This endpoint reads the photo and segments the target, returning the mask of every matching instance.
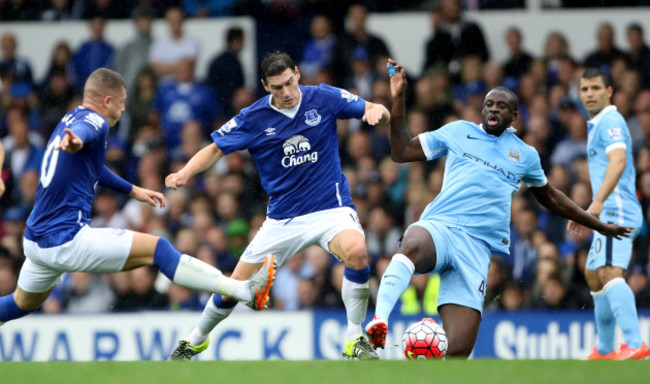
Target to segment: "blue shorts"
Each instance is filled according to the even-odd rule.
[[[482,313],[485,294],[487,287],[487,275],[490,264],[491,251],[487,243],[471,236],[459,229],[451,228],[432,220],[421,220],[412,224],[419,226],[429,231],[436,248],[437,260],[436,265],[433,271],[440,274],[440,286],[438,300],[438,307],[447,304],[454,304],[472,308]]]
[[[585,268],[593,271],[605,266],[611,266],[620,268],[624,270],[628,268],[632,254],[633,242],[640,232],[641,225],[637,225],[631,233],[629,238],[622,238],[620,241],[612,237],[608,237],[594,231],[594,235],[588,256]]]

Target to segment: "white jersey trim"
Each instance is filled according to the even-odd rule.
[[[616,142],[618,143],[614,143],[606,147],[605,151],[607,154],[612,151],[616,149],[622,149],[627,150],[627,146],[626,143],[622,142]]]
[[[422,133],[418,135],[419,140],[424,153],[428,160],[432,159],[438,154],[444,150],[445,149],[441,149],[434,151],[432,151],[429,147],[427,143],[426,138],[424,133]]]
[[[532,183],[524,182],[524,185],[527,187],[542,187],[548,184],[548,180],[547,180],[546,176],[544,176],[544,180],[537,183]]]
[[[286,116],[291,119],[295,117],[299,110],[303,99],[302,93],[299,88],[300,95],[300,99],[299,103],[295,106],[291,108],[285,109],[280,109],[276,107],[272,104],[272,99],[273,99],[272,95],[269,95],[269,104],[271,108],[280,113]]]

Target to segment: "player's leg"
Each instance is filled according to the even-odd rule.
[[[284,264],[287,258],[298,252],[303,246],[299,238],[301,234],[295,229],[301,229],[283,221],[267,219],[260,230],[239,260],[231,276],[234,280],[244,280],[250,277],[263,265],[264,255],[272,254],[276,256],[278,266]],[[180,341],[177,347],[170,356],[170,360],[189,360],[193,356],[207,348],[209,341],[209,335],[214,328],[231,314],[237,302],[225,296],[213,294],[204,308],[197,325],[186,339]],[[248,250],[255,249],[255,253]]]
[[[383,348],[385,344],[389,317],[395,305],[404,291],[408,288],[412,276],[415,272],[424,273],[432,271],[436,265],[437,259],[436,247],[429,229],[419,225],[413,225],[408,228],[401,241],[397,252],[392,258],[381,279],[377,296],[376,310],[372,321],[367,324],[366,328],[370,341],[375,348]]]
[[[142,233],[132,232],[132,242],[126,261],[122,270],[130,270],[141,266],[153,264],[159,268],[162,273],[175,283],[188,288],[225,295],[240,301],[253,304],[256,309],[262,309],[266,303],[273,280],[275,269],[272,260],[267,260],[264,264],[266,268],[261,282],[246,281],[252,273],[240,280],[224,276],[221,271],[191,256],[182,254],[173,247],[169,241],[164,238]],[[262,304],[259,308],[256,304]]]
[[[448,348],[446,356],[451,357],[468,357],[471,353],[475,344],[481,320],[481,313],[475,309],[455,304],[447,304],[439,307],[439,311],[441,318],[448,340]]]
[[[586,359],[591,360],[609,359],[613,358],[615,354],[614,345],[614,339],[616,323],[614,315],[611,308],[609,300],[595,270],[585,269],[585,275],[594,303],[594,315],[598,340],[597,345]]]
[[[606,267],[598,268],[597,273],[601,283],[604,283],[603,289],[609,302],[613,316],[624,334],[625,342],[616,354],[616,359],[635,359],[647,357],[650,353],[641,336],[634,294],[624,278],[624,269],[606,265]]]
[[[39,308],[49,295],[62,274],[40,263],[35,263],[28,257],[23,264],[19,275],[17,287],[14,293],[9,295],[0,297],[0,325],[8,321],[20,318]],[[25,252],[27,256],[32,249],[36,247],[34,243],[32,247],[25,247]]]

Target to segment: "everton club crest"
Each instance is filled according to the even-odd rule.
[[[315,126],[319,124],[321,120],[321,116],[318,113],[316,109],[312,109],[305,112],[305,123],[310,126]]]

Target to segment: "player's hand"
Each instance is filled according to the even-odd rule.
[[[593,201],[590,205],[586,211],[590,214],[598,218],[600,215],[603,209],[603,203],[597,201]]]
[[[180,187],[184,186],[187,182],[189,178],[181,171],[178,172],[174,173],[168,175],[165,180],[165,184],[167,188],[171,188],[175,190]]]
[[[567,230],[572,234],[575,239],[577,243],[581,243],[589,237],[593,231],[593,230],[587,227],[577,223],[573,221],[569,221],[567,224]]]
[[[385,114],[390,115],[390,113],[382,106],[372,103],[371,107],[367,108],[362,117],[362,121],[363,121],[372,126],[376,125],[381,121]]]
[[[386,66],[393,66],[396,73],[390,77],[391,96],[394,99],[400,98],[404,96],[405,91],[407,84],[406,76],[404,68],[398,64],[393,60],[389,58]],[[389,68],[389,74],[391,69]]]
[[[163,208],[167,205],[163,194],[155,191],[143,188],[133,185],[133,189],[129,195],[139,201],[147,203],[154,207],[158,207]]]
[[[66,134],[62,138],[60,143],[55,148],[55,150],[62,150],[68,153],[73,153],[83,148],[83,141],[68,128],[65,128],[64,130]]]
[[[621,241],[623,237],[628,238],[630,237],[630,234],[634,228],[632,227],[625,227],[615,224],[605,224],[605,228],[598,232],[606,236],[613,237]]]

